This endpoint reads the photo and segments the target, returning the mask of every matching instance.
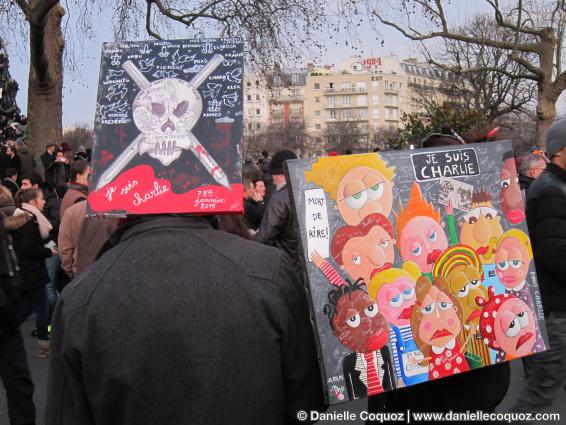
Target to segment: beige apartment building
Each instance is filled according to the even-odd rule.
[[[343,62],[338,69],[331,66],[317,67],[309,66],[306,81],[304,104],[304,114],[308,133],[320,143],[340,144],[340,138],[349,138],[356,141],[355,150],[366,151],[375,147],[377,133],[400,127],[403,113],[423,112],[422,97],[433,93],[441,103],[445,100],[443,95],[436,92],[441,80],[449,77],[446,72],[433,68],[427,64],[420,64],[415,59],[400,62],[395,55],[378,58],[365,58],[353,57]]]

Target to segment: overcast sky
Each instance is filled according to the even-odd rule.
[[[102,43],[106,41],[114,41],[109,16],[98,16],[92,24],[97,31],[93,40],[85,42],[84,48],[81,52],[78,72],[66,72],[64,82],[63,115],[63,126],[69,126],[80,124],[93,125],[96,100],[96,93],[99,74],[100,55]],[[380,38],[384,41],[383,46],[376,39],[376,33],[368,27],[361,27],[360,42],[355,43],[356,47],[362,48],[364,56],[380,56],[393,53],[398,55],[400,59],[418,55],[418,46],[408,41],[395,31],[388,28],[380,29]],[[8,46],[10,57],[10,71],[13,77],[18,81],[20,88],[17,99],[19,105],[25,115],[27,108],[27,98],[29,63],[29,57],[18,57]],[[338,64],[342,60],[358,52],[347,45],[344,36],[337,43],[325,34],[320,34],[321,38],[327,42],[328,50],[325,56],[326,62]],[[453,2],[459,4],[450,11],[452,21],[462,22],[468,17],[479,11],[478,2]],[[348,40],[351,46],[353,40]],[[305,60],[311,59],[305,56]]]

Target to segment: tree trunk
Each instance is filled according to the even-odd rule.
[[[535,142],[538,147],[545,151],[546,143],[546,134],[548,129],[555,119],[556,115],[556,107],[557,97],[554,92],[553,75],[553,68],[554,52],[556,45],[556,40],[553,28],[546,28],[540,41],[539,66],[542,71],[542,75],[538,83],[538,91],[537,98],[538,102],[536,110],[537,119],[536,138]]]
[[[30,53],[31,59],[30,64],[28,98],[28,144],[36,159],[36,163],[42,168],[38,157],[44,152],[47,140],[51,140],[59,145],[62,141],[62,94],[63,60],[64,39],[61,29],[61,22],[65,12],[62,6],[57,4],[50,9],[45,18],[37,22],[30,21]]]
[[[546,134],[548,129],[554,121],[556,116],[556,107],[555,105],[557,100],[555,97],[546,95],[543,91],[539,91],[537,109],[536,108],[537,116],[536,138],[535,142],[537,146],[543,150],[545,150],[546,144]]]

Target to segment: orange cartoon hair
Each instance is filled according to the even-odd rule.
[[[435,210],[433,205],[428,203],[422,196],[421,189],[417,182],[413,182],[409,198],[409,199],[404,209],[400,200],[399,205],[399,214],[394,214],[396,229],[396,237],[398,249],[401,250],[401,235],[404,228],[409,221],[414,218],[420,216],[430,217],[437,222],[440,223],[440,210]]]

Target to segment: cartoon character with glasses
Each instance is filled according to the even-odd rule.
[[[433,285],[427,277],[419,277],[416,286],[416,292],[417,300],[411,316],[411,324],[415,341],[425,357],[420,364],[428,367],[430,380],[454,375],[469,370],[469,366],[462,352],[467,342],[461,345],[459,341],[462,331],[463,316],[461,305],[457,298],[450,291],[447,281],[441,277],[436,277]]]
[[[306,181],[311,182],[323,188],[336,203],[336,207],[344,221],[349,225],[356,226],[367,216],[373,213],[378,213],[387,217],[390,213],[392,207],[393,195],[392,190],[395,167],[388,167],[379,154],[375,153],[370,155],[354,155],[343,158],[322,157],[312,164],[312,169],[305,172]]]
[[[428,380],[428,369],[418,364],[424,357],[422,353],[418,348],[414,340],[410,323],[410,318],[416,301],[415,288],[416,281],[420,276],[421,272],[415,263],[409,261],[403,264],[403,268],[393,268],[382,272],[373,277],[368,286],[368,293],[371,299],[376,300],[380,311],[387,319],[391,328],[389,339],[399,386],[413,385]]]
[[[527,355],[533,352],[533,348],[535,344],[537,331],[536,331],[534,314],[528,305],[522,300],[515,296],[509,294],[495,295],[492,287],[489,287],[489,300],[481,299],[478,300],[483,307],[483,312],[480,321],[480,327],[482,335],[484,338],[484,343],[494,349],[499,350],[506,354],[503,358],[498,359],[500,362]]]

